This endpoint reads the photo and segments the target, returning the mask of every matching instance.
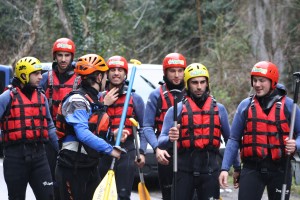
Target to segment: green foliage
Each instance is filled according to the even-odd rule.
[[[228,0],[208,0],[200,1],[200,13],[197,13],[196,1],[176,0],[84,0],[64,0],[63,3],[65,14],[69,22],[77,49],[76,57],[89,53],[96,53],[101,55],[105,58],[118,54],[128,59],[133,58],[139,59],[143,63],[161,63],[165,55],[171,52],[180,52],[186,57],[188,64],[195,62],[202,62],[208,69],[211,77],[210,81],[212,92],[216,99],[225,105],[231,119],[239,102],[250,94],[250,88],[249,72],[256,60],[252,54],[250,25],[248,22],[247,9],[256,2],[249,1],[245,2]],[[30,35],[28,27],[32,18],[32,13],[36,0],[13,1],[7,0],[0,0],[0,18],[0,38],[1,42],[0,59],[0,64],[9,64]],[[37,57],[43,62],[52,62],[52,56],[51,51],[53,42],[58,38],[68,36],[62,24],[56,3],[56,1],[43,1],[41,16],[41,26],[39,30],[35,30],[38,34],[37,41],[32,49],[31,55]],[[295,0],[281,3],[289,14],[286,16],[288,24],[286,32],[289,37],[280,42],[286,44],[284,63],[286,63],[281,79],[292,92],[292,80],[290,74],[300,70],[298,65],[300,58],[298,54],[300,43],[299,18],[300,0]],[[272,39],[269,37],[267,46],[272,45]]]

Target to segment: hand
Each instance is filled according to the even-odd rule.
[[[235,189],[239,188],[239,181],[240,175],[240,171],[236,172],[234,172],[233,175],[233,181],[234,187]]]
[[[228,187],[228,181],[227,183],[228,177],[228,172],[226,171],[221,171],[220,175],[219,176],[219,183],[221,187],[225,189],[226,188]]]
[[[285,150],[286,148],[286,154],[290,155],[291,154],[295,152],[296,150],[296,141],[293,139],[286,138],[285,140],[286,142]]]
[[[104,105],[109,106],[113,104],[118,98],[119,92],[118,94],[119,88],[113,87],[115,88],[113,88],[108,92],[107,93],[104,98],[103,103]]]
[[[166,150],[162,150],[158,148],[156,150],[156,158],[159,163],[163,165],[168,165],[169,163],[169,162],[168,158],[170,158],[170,156]]]
[[[179,134],[180,124],[178,124],[177,127],[174,127],[170,128],[169,133],[169,140],[172,142],[177,141],[179,138]]]
[[[137,157],[136,156],[135,163],[139,168],[142,168],[144,166],[145,162],[145,155],[141,154],[140,155],[140,159],[141,160],[137,161]]]
[[[121,153],[127,153],[125,149],[119,146],[114,146],[112,151],[110,155],[113,157],[118,158],[116,159],[120,159]]]
[[[121,142],[124,143],[126,140],[129,134],[129,131],[125,129],[123,129],[121,138]],[[118,132],[119,129],[115,129],[117,130],[113,131],[114,136],[114,140],[116,141]]]
[[[119,150],[115,148],[114,147],[110,155],[113,157],[118,158],[116,159],[120,159],[121,154],[121,150]]]

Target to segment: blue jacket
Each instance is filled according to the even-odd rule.
[[[161,87],[157,88],[153,91],[150,94],[146,105],[144,119],[144,134],[148,143],[150,144],[153,149],[156,149],[158,146],[158,141],[157,139],[154,131],[155,125],[156,110],[157,108],[158,100],[160,97],[160,88]],[[146,150],[146,146],[147,148],[146,144],[145,146],[140,146],[145,150]]]

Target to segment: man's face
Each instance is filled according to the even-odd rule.
[[[118,68],[113,68],[109,69],[108,74],[108,78],[110,82],[113,86],[117,86],[123,83],[125,79],[126,75],[126,71],[122,68],[116,67]]]
[[[183,80],[184,76],[184,69],[182,68],[168,68],[166,71],[166,77],[171,83],[175,85],[179,85]]]
[[[31,73],[29,76],[29,84],[33,87],[38,87],[42,78],[41,69],[40,71],[36,71]]]
[[[188,82],[189,89],[190,93],[197,97],[201,97],[206,90],[207,86],[208,88],[208,83],[206,77],[194,77],[196,78],[191,78]]]
[[[271,89],[271,80],[267,78],[258,76],[253,76],[252,79],[253,89],[255,90],[256,94],[258,97],[262,97],[269,93],[269,92]]]
[[[58,69],[60,73],[61,71],[61,73],[65,71],[68,67],[72,60],[72,54],[68,52],[64,52],[60,51],[55,53],[55,58],[58,64]]]

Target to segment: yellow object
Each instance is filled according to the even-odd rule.
[[[116,184],[115,179],[115,175],[113,170],[109,170],[102,181],[101,181],[99,185],[96,189],[93,196],[93,200],[117,200],[118,198]]]
[[[141,62],[139,60],[135,59],[130,59],[130,62],[136,65],[141,65]]]
[[[141,200],[150,200],[150,195],[144,183],[140,182],[138,185],[138,191],[140,199]]]
[[[23,57],[25,58],[21,58],[16,64],[15,71],[16,77],[20,80],[22,84],[26,84],[29,83],[29,78],[30,74],[37,71],[41,71],[42,69],[42,65],[41,67],[40,62],[37,58],[33,57]],[[20,76],[23,74],[25,77]]]
[[[137,127],[138,126],[138,122],[133,118],[129,118],[129,119],[133,125],[133,126]]]
[[[188,87],[187,83],[189,79],[196,77],[202,77],[200,76],[207,77],[207,78],[209,82],[209,75],[208,71],[206,67],[200,63],[193,63],[188,66],[187,67],[184,71],[184,81],[186,89],[188,88]]]

